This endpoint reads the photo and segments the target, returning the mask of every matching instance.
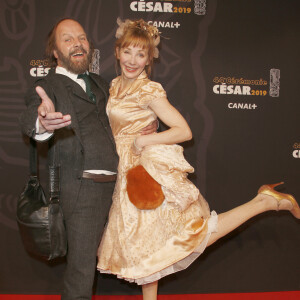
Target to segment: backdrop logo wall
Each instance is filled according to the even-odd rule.
[[[161,13],[190,14],[194,9],[194,13],[198,15],[206,15],[206,0],[194,0],[194,4],[192,0],[169,0],[168,2],[162,1],[149,1],[141,0],[139,1],[134,1],[130,2],[130,10],[137,12],[152,12]]]
[[[33,59],[30,61],[30,65],[31,67],[29,72],[32,77],[43,77],[47,75],[50,69],[47,59]]]
[[[193,141],[184,144],[186,158],[196,168],[191,178],[207,198],[212,209],[221,212],[248,200],[256,190],[255,186],[274,180],[286,182],[286,192],[291,192],[299,201],[300,197],[299,174],[300,146],[298,119],[300,104],[298,100],[298,87],[293,80],[300,76],[296,63],[300,46],[299,31],[300,19],[297,13],[300,8],[300,1],[263,0],[259,1],[185,0],[122,0],[104,1],[60,0],[44,1],[22,0],[0,0],[0,98],[0,164],[2,175],[0,197],[1,265],[0,294],[18,294],[21,300],[23,294],[54,295],[60,293],[61,279],[65,266],[59,262],[49,263],[40,262],[27,254],[22,245],[15,218],[17,200],[28,177],[28,141],[21,133],[18,118],[25,109],[24,95],[35,80],[44,78],[50,68],[44,60],[44,40],[55,21],[62,17],[71,17],[80,21],[96,49],[90,67],[91,72],[100,73],[108,82],[116,76],[113,51],[117,18],[126,19],[143,19],[158,27],[164,37],[160,48],[161,54],[152,78],[164,86],[171,101],[187,120],[193,132]],[[300,243],[299,225],[287,212],[269,213],[262,221],[260,217],[226,238],[213,248],[208,247],[204,256],[188,269],[162,280],[160,294],[183,294],[176,297],[186,299],[190,293],[201,299],[201,293],[234,293],[268,291],[299,291],[300,273],[298,260]],[[140,293],[140,287],[119,281],[116,277],[97,274],[95,294],[100,295],[135,295]],[[39,143],[43,154],[40,158],[42,179],[47,180],[45,145]],[[277,259],[285,247],[290,250],[284,260]],[[291,297],[289,293],[282,293],[282,299]],[[243,276],[239,276],[245,269],[250,270]],[[276,274],[273,270],[276,258]],[[218,284],[214,284],[217,275]],[[284,274],[279,279],[278,273]]]
[[[219,95],[244,96],[267,96],[268,94],[272,97],[279,97],[280,81],[279,83],[280,75],[280,69],[270,69],[270,76],[269,93],[267,88],[268,84],[268,81],[262,78],[258,79],[236,78],[233,76],[215,76],[213,79],[213,93]],[[228,108],[233,109],[256,109],[258,104],[248,103],[234,103],[232,102],[228,104]]]
[[[213,82],[218,84],[213,86],[213,92],[216,94],[239,95],[266,96],[267,94],[266,86],[268,83],[265,79],[253,80],[241,78],[229,77],[219,77],[215,76]],[[255,87],[251,89],[251,85]]]

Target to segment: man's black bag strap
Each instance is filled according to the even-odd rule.
[[[30,176],[34,176],[36,177],[38,176],[37,163],[37,156],[36,141],[34,139],[30,138],[30,142],[29,157],[29,158]]]
[[[50,158],[49,161],[50,161],[49,170],[49,188],[50,202],[57,202],[59,201],[60,191],[60,166],[54,162],[59,160],[58,159],[58,153],[57,149],[58,147],[54,145],[53,138],[49,143],[49,147],[48,154]],[[29,165],[30,163],[30,175],[33,176],[38,177],[38,166],[37,168],[38,162],[37,148],[36,141],[30,137]]]

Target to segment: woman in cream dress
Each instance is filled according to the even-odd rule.
[[[153,58],[158,56],[157,45],[159,41],[159,34],[157,29],[142,20],[136,21],[127,20],[123,23],[118,20],[119,26],[116,35],[116,56],[120,64],[121,75],[112,81],[107,110],[119,157],[118,175],[108,222],[98,252],[98,270],[103,273],[110,273],[127,280],[142,285],[144,300],[157,298],[157,281],[164,276],[185,269],[210,245],[252,217],[267,210],[289,209],[296,217],[300,219],[300,208],[292,196],[278,193],[269,185],[262,186],[257,196],[246,204],[218,216],[214,211],[210,212],[209,206],[198,190],[187,178],[187,173],[193,172],[193,167],[184,159],[182,147],[176,144],[192,138],[190,128],[179,112],[168,102],[166,94],[161,84],[148,79]],[[128,170],[140,164],[161,185],[165,198],[163,203],[157,209],[143,210],[139,209],[130,202],[126,189],[127,184],[126,177]],[[171,128],[163,132],[147,135],[140,135],[141,129],[158,118]]]

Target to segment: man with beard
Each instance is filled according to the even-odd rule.
[[[79,23],[72,19],[63,19],[56,24],[48,35],[46,53],[53,67],[47,76],[37,81],[25,97],[27,109],[20,117],[20,123],[25,134],[39,141],[53,139],[58,151],[58,158],[61,169],[60,179],[61,189],[60,197],[65,220],[68,238],[68,249],[66,270],[64,276],[62,299],[90,299],[95,272],[97,250],[111,204],[115,175],[108,176],[95,174],[101,170],[117,173],[118,158],[113,138],[105,110],[109,87],[106,81],[98,75],[88,72],[91,56],[91,50],[85,31]],[[143,134],[155,132],[156,124],[144,128]],[[87,82],[78,74],[83,74],[88,77]],[[85,172],[88,170],[98,170],[91,172]]]

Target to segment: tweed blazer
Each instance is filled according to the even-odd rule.
[[[35,90],[35,86],[41,86],[46,92],[49,97],[55,104],[55,110],[62,113],[71,115],[71,125],[55,131],[52,137],[53,141],[58,149],[59,156],[56,159],[61,167],[61,204],[66,218],[70,214],[78,196],[83,171],[84,159],[84,149],[79,126],[72,100],[75,96],[81,98],[88,100],[87,95],[79,85],[71,79],[64,75],[56,74],[54,70],[50,70],[49,74],[45,77],[36,81],[33,87],[31,87],[25,97],[27,108],[21,115],[19,119],[23,133],[31,138],[35,138],[35,124],[38,116],[37,109],[41,102],[40,98]],[[106,145],[97,145],[100,147],[108,147],[109,157],[106,158],[112,161],[116,167],[110,171],[117,171],[117,166],[118,158],[113,137],[106,114],[105,117],[100,119],[100,124],[108,135],[111,142]],[[101,89],[107,102],[108,97],[109,85],[104,79],[96,74],[90,73],[91,78],[99,89]]]

